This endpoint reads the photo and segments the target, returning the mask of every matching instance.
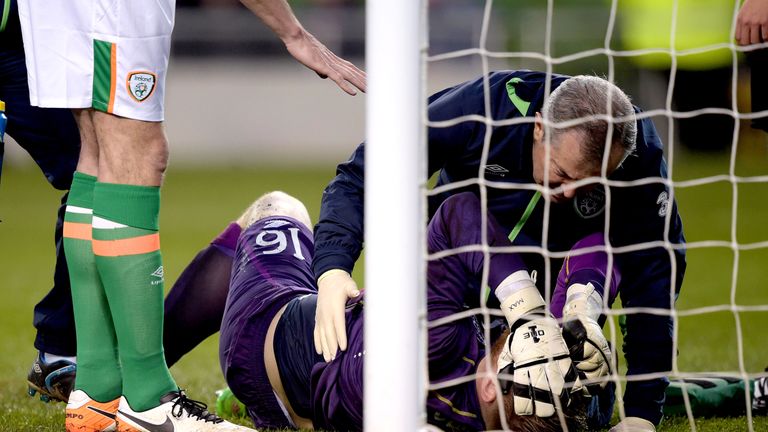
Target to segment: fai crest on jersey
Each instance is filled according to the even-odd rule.
[[[138,102],[142,102],[151,96],[155,88],[156,80],[156,74],[146,71],[136,71],[128,73],[127,84],[127,89],[132,98]]]
[[[574,200],[574,207],[577,213],[583,218],[587,219],[595,217],[599,215],[604,211],[605,205],[605,194],[602,184],[593,189],[585,192],[578,192]]]

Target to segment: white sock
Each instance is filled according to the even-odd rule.
[[[76,356],[61,356],[50,354],[43,352],[41,352],[41,356],[43,360],[47,363],[54,363],[61,360],[67,361],[72,363],[76,363]]]

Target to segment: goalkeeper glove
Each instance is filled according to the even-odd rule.
[[[609,432],[655,432],[656,430],[654,424],[649,421],[642,418],[636,417],[626,417],[620,422],[609,430]]]
[[[520,271],[509,276],[495,291],[511,330],[497,364],[498,374],[512,375],[512,380],[500,378],[503,393],[507,394],[512,390],[516,415],[536,415],[540,417],[549,417],[554,415],[557,404],[555,398],[559,400],[560,406],[565,407],[570,403],[571,386],[575,390],[581,387],[559,327],[553,318],[543,316],[544,302],[534,284],[526,272]]]
[[[611,373],[611,349],[597,321],[601,313],[602,307],[602,298],[591,282],[587,284],[572,284],[567,291],[566,303],[563,309],[563,335],[576,368],[581,378],[586,381],[587,387],[591,394],[595,394],[607,385],[607,380],[602,378]]]

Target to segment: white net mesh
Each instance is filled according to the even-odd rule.
[[[752,414],[752,380],[765,376],[764,368],[768,365],[768,346],[762,333],[768,326],[768,291],[764,282],[768,276],[768,229],[764,223],[768,208],[763,198],[768,191],[766,134],[750,127],[750,121],[768,116],[768,110],[752,110],[749,98],[749,72],[743,54],[768,47],[767,43],[741,47],[733,41],[740,2],[647,1],[521,2],[486,1],[482,8],[459,2],[431,2],[427,10],[430,46],[423,59],[429,93],[482,75],[484,112],[436,120],[425,114],[425,126],[442,129],[470,122],[484,125],[483,146],[476,177],[465,178],[424,191],[430,199],[468,187],[478,190],[483,209],[489,205],[489,194],[538,191],[546,197],[552,189],[532,183],[497,181],[487,175],[495,128],[532,125],[533,117],[493,118],[490,71],[529,68],[551,74],[597,74],[623,88],[643,110],[636,118],[653,120],[663,143],[668,173],[627,180],[606,176],[609,160],[604,157],[600,177],[574,182],[575,187],[598,183],[605,189],[604,245],[578,250],[576,255],[605,250],[608,257],[608,281],[615,257],[660,248],[667,252],[662,258],[671,269],[667,287],[671,305],[625,303],[620,283],[618,302],[603,311],[608,318],[602,330],[614,348],[616,403],[612,425],[628,415],[622,397],[628,382],[664,378],[692,380],[667,390],[667,415],[660,428],[707,429],[709,415],[731,415],[727,423],[709,423],[734,430],[760,430],[768,427],[768,422]],[[653,205],[677,202],[687,243],[674,241],[675,213],[668,207],[663,212],[663,235],[658,239],[617,245],[611,235],[612,191],[652,185],[665,185],[667,194]],[[635,314],[667,315],[673,321],[670,369],[627,375],[619,318]],[[541,247],[550,243],[551,201],[541,199],[531,217],[543,221],[538,244],[517,243],[508,248],[490,248],[485,228],[480,244],[428,255],[430,262],[463,252],[481,251],[487,260],[493,252],[531,253],[543,257],[539,275],[545,287],[553,287],[561,267],[552,265],[552,259],[564,259],[571,251]],[[480,306],[427,324],[430,329],[458,320],[481,316],[486,352],[490,352],[492,320],[503,316],[481,295]],[[693,389],[714,376],[724,379],[711,384],[740,383],[741,390],[718,393],[718,403]],[[481,373],[429,384],[428,391],[438,392],[474,381]],[[675,303],[678,267],[674,251],[687,250],[687,268],[679,297]],[[582,117],[565,127],[597,119],[621,120],[612,117],[608,116]],[[717,107],[717,91],[725,90],[727,104]],[[546,147],[544,173],[550,173],[550,147]],[[553,91],[547,78],[544,91],[545,97]],[[485,267],[482,285],[487,286],[489,267]],[[719,12],[695,12],[716,5]],[[456,26],[449,29],[435,28],[433,23]],[[547,288],[544,299],[549,303],[552,292]],[[548,119],[543,119],[544,126],[554,126]],[[481,226],[489,222],[483,212]],[[694,93],[682,91],[695,86]]]

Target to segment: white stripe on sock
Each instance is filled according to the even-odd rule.
[[[72,213],[83,214],[92,214],[93,210],[92,209],[75,206],[71,205],[67,205],[66,208],[66,212]]]
[[[129,226],[122,224],[98,217],[99,216],[94,216],[92,220],[92,227],[95,229],[108,229],[125,228]]]

